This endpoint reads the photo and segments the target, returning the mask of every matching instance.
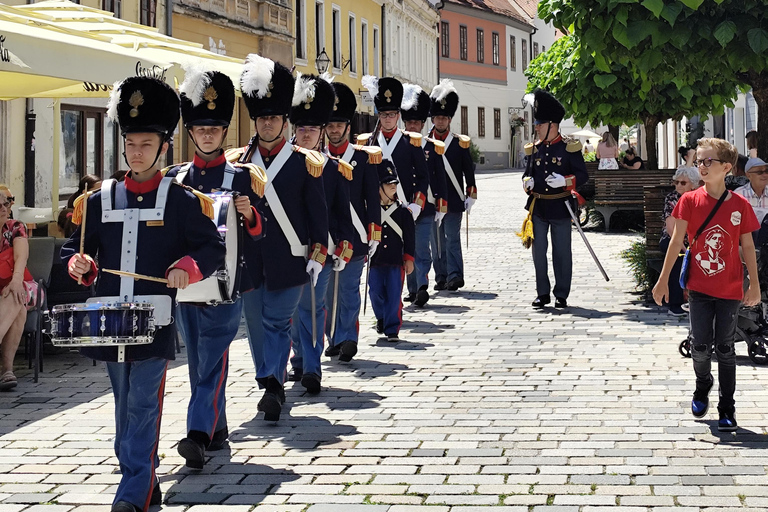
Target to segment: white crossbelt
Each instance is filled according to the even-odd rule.
[[[463,202],[466,198],[459,183],[457,178],[447,158],[447,150],[454,138],[452,133],[449,133],[445,140],[445,148],[446,150],[442,156],[445,168],[446,173],[454,187],[459,196]]]
[[[396,203],[388,209],[381,208],[382,227],[385,223],[394,230],[402,240],[403,238],[403,231],[401,227],[392,219],[392,215],[399,207]]]
[[[268,178],[264,196],[268,203],[278,225],[289,243],[291,250],[291,254],[296,257],[302,257],[306,258],[308,255],[308,245],[302,244],[283,207],[278,195],[273,186],[274,180],[293,152],[293,145],[286,143],[276,157],[272,164],[268,168],[265,164],[257,147],[253,153],[252,162],[266,170],[267,178]]]
[[[361,219],[350,201],[350,211],[353,225],[363,243],[367,243],[368,239],[367,232]],[[354,155],[355,149],[352,144],[349,144],[345,152],[340,158],[346,162],[352,162]]]
[[[221,190],[232,190],[233,181],[236,170],[229,162],[226,162],[221,186],[220,187]],[[183,184],[183,182],[192,166],[192,163],[190,162],[180,168],[175,177],[178,182]]]
[[[382,150],[383,158],[389,160],[394,164],[392,158],[392,154],[403,134],[401,130],[397,129],[389,143],[387,143],[383,133],[379,132],[377,140]],[[411,199],[406,197],[402,184],[404,177],[396,168],[398,176],[397,191],[398,197],[401,201],[409,203]]]

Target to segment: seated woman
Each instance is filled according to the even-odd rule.
[[[605,132],[602,137],[602,140],[598,144],[596,152],[596,157],[599,161],[598,165],[598,169],[609,169],[614,170],[619,168],[618,163],[619,149],[615,139],[609,132]]]
[[[671,239],[671,235],[674,228],[675,220],[671,215],[678,201],[683,194],[698,187],[701,178],[697,169],[693,167],[680,167],[675,173],[673,179],[675,190],[666,195],[663,211],[663,221],[661,237],[659,247],[662,252],[666,253]],[[668,311],[671,316],[684,316],[685,312],[681,307],[684,301],[683,291],[679,284],[679,278],[683,259],[681,255],[677,260],[670,275],[668,283],[669,289],[669,296]],[[687,237],[685,242],[687,246]]]
[[[645,168],[643,161],[635,152],[634,148],[630,147],[625,151],[625,156],[623,160],[620,164],[622,168],[633,170],[640,170]]]
[[[0,391],[6,391],[17,387],[17,380],[13,372],[13,361],[22,335],[26,317],[27,306],[35,297],[36,286],[26,269],[29,251],[24,223],[9,219],[11,202],[4,191],[0,191],[0,309],[1,313],[0,318]]]

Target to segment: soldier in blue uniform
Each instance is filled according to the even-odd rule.
[[[442,224],[435,228],[434,240],[440,239],[440,250],[435,260],[435,268],[436,290],[448,289],[454,291],[464,286],[464,270],[460,235],[463,212],[469,215],[472,206],[477,198],[477,191],[473,163],[469,152],[470,140],[467,135],[456,135],[450,131],[450,123],[459,105],[459,98],[451,80],[445,78],[441,83],[434,87],[430,96],[431,103],[430,114],[434,127],[431,132],[435,139],[442,141],[446,145],[442,159],[446,173],[448,207],[446,216]]]
[[[412,215],[397,198],[398,180],[397,173],[391,161],[385,159],[379,166],[380,184],[380,202],[382,226],[382,242],[372,258],[369,279],[369,291],[372,307],[377,320],[377,332],[386,336],[389,342],[399,342],[399,331],[402,324],[402,289],[405,276],[414,271],[415,230]]]
[[[332,318],[328,316],[325,327],[329,345],[324,354],[329,357],[338,356],[340,361],[349,361],[358,353],[359,317],[361,306],[360,284],[366,258],[375,253],[381,239],[379,185],[377,165],[381,160],[381,152],[379,148],[355,146],[349,142],[350,127],[357,105],[354,93],[344,83],[332,82],[337,99],[325,130],[328,140],[327,154],[351,164],[353,168],[350,186],[351,219],[354,228],[352,237],[353,253],[352,258],[338,274],[338,295],[334,297],[333,286],[329,286],[326,298],[326,306],[330,305],[332,313],[334,300],[338,301],[335,332],[331,332]]]
[[[168,142],[179,120],[179,98],[167,84],[152,78],[132,77],[115,86],[109,105],[109,117],[119,125],[125,141],[125,159],[131,170],[123,182],[105,180],[100,191],[88,198],[83,256],[79,254],[80,231],[79,227],[62,248],[61,256],[73,278],[81,278],[84,285],[91,285],[97,277],[96,293],[103,301],[128,302],[145,298],[155,306],[154,315],[160,327],[155,331],[153,342],[147,345],[126,345],[82,349],[83,355],[105,362],[115,397],[116,436],[114,444],[122,475],[111,510],[115,512],[146,511],[150,505],[160,505],[161,497],[155,469],[159,462],[157,454],[166,372],[169,361],[174,359],[176,330],[172,316],[172,303],[177,291],[210,275],[224,263],[225,248],[213,223],[203,212],[200,204],[210,205],[206,201],[160,173],[157,161],[167,150]],[[98,270],[96,258],[101,269],[111,269],[167,278],[168,284],[117,276]]]
[[[264,198],[258,207],[267,220],[264,224],[264,237],[260,242],[265,281],[253,304],[245,303],[244,308],[261,305],[263,332],[263,349],[250,338],[255,361],[262,359],[257,371],[257,381],[266,391],[258,405],[266,421],[279,421],[282,405],[285,401],[284,383],[291,346],[291,320],[297,308],[303,288],[312,275],[315,284],[326,261],[329,227],[322,178],[324,159],[322,154],[287,143],[284,137],[294,92],[294,78],[289,70],[280,64],[255,54],[250,54],[245,61],[241,82],[241,90],[251,118],[255,121],[256,133],[240,157],[241,163],[251,162],[266,170],[267,181]]]
[[[328,247],[335,247],[332,265],[328,264],[324,266],[315,284],[311,282],[304,285],[297,312],[294,316],[292,333],[294,356],[291,360],[292,370],[289,374],[289,380],[300,381],[310,395],[321,391],[321,356],[323,352],[324,327],[327,315],[326,293],[331,274],[341,272],[353,255],[353,227],[350,213],[349,182],[352,178],[352,165],[323,155],[325,160],[322,178],[328,217]],[[295,141],[298,146],[313,150],[321,149],[323,130],[331,115],[336,99],[334,89],[329,82],[317,76],[299,74],[296,81],[290,117],[291,124],[295,126]],[[315,286],[315,310],[312,309],[311,286]],[[311,315],[315,315],[314,334]]]
[[[534,308],[542,308],[551,302],[550,291],[554,292],[556,308],[565,308],[570,291],[572,274],[571,229],[571,218],[565,203],[570,200],[573,210],[576,204],[571,191],[587,182],[588,176],[581,151],[581,144],[577,141],[565,141],[558,130],[565,113],[564,107],[554,96],[544,90],[536,90],[534,94],[526,96],[527,101],[532,101],[534,108],[534,119],[537,142],[526,145],[527,168],[523,176],[523,186],[529,196],[525,207],[532,213],[533,231],[532,255],[535,269],[537,297],[532,304]],[[551,230],[555,285],[553,290],[548,277],[547,251],[548,245],[547,234]]]
[[[428,276],[434,257],[438,250],[434,233],[441,223],[447,211],[446,190],[446,176],[442,156],[445,148],[441,145],[436,147],[434,139],[423,137],[420,142],[428,164],[430,184],[428,188],[427,201],[415,224],[416,238],[415,271],[407,276],[408,291],[414,305],[423,307],[429,299],[428,284]],[[401,114],[406,130],[412,134],[421,134],[430,111],[430,96],[417,85],[404,84],[404,97],[401,107]]]
[[[422,135],[406,132],[397,128],[397,124],[400,118],[400,110],[404,92],[402,83],[393,77],[377,78],[366,74],[362,80],[362,85],[367,88],[373,97],[376,110],[378,114],[378,125],[373,134],[363,134],[358,137],[358,142],[376,145],[382,148],[383,158],[392,161],[398,174],[398,199],[406,204],[416,222],[426,205],[429,186],[429,172],[424,152],[421,147]],[[419,253],[420,248],[429,251],[429,230],[423,230],[428,223],[423,223],[417,232],[416,252],[415,257],[417,261],[422,257]],[[430,254],[424,254],[422,266],[428,269],[428,264],[431,258]],[[406,299],[411,302],[416,299],[416,292],[408,295]]]
[[[229,346],[237,334],[242,313],[242,299],[238,294],[254,289],[253,281],[261,285],[261,268],[257,261],[252,279],[247,273],[249,267],[240,270],[237,294],[230,303],[213,304],[180,302],[177,307],[178,328],[186,344],[191,391],[187,417],[187,436],[179,442],[177,449],[189,468],[202,469],[205,462],[205,452],[222,449],[228,436],[225,395],[228,370]],[[184,81],[180,86],[182,120],[196,148],[194,161],[171,168],[166,174],[199,191],[207,194],[217,191],[231,191],[236,194],[233,200],[239,214],[243,216],[242,254],[248,258],[258,249],[255,241],[261,238],[262,225],[260,216],[253,205],[260,201],[256,191],[263,192],[263,176],[242,166],[234,166],[227,162],[222,147],[225,141],[235,102],[235,91],[231,79],[218,71],[205,71],[199,67],[187,67]],[[235,232],[227,236],[237,236]]]

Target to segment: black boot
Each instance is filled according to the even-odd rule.
[[[274,422],[279,421],[282,405],[285,401],[285,393],[282,385],[275,379],[271,377],[266,380],[266,389],[264,394],[257,407],[258,411],[264,412],[264,420]]]
[[[428,301],[430,297],[426,284],[419,289],[413,302],[413,304],[419,307],[423,307]]]
[[[224,448],[227,442],[229,433],[227,427],[225,427],[217,431],[214,434],[210,444],[207,449],[207,451],[216,451],[220,450]]]
[[[548,305],[551,301],[550,297],[547,293],[547,295],[543,295],[539,296],[533,301],[532,305],[534,308],[541,309],[546,305]]]
[[[314,395],[319,394],[321,390],[321,377],[314,373],[307,373],[303,375],[301,381],[301,385],[306,389],[309,394]]]
[[[205,462],[205,448],[210,442],[208,436],[202,432],[191,430],[186,437],[178,443],[177,450],[180,455],[185,458],[187,467],[199,470],[203,469]]]
[[[345,362],[349,362],[356,354],[358,350],[357,343],[350,340],[348,340],[341,343],[339,347],[339,361]]]

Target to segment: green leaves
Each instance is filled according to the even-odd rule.
[[[600,74],[594,76],[594,81],[596,85],[602,89],[604,89],[608,87],[617,81],[618,77],[614,75],[606,75]]]
[[[737,30],[736,24],[732,21],[725,21],[718,25],[713,34],[723,48],[735,37]]]
[[[747,34],[749,45],[756,54],[760,54],[768,50],[768,33],[766,30],[759,28],[755,28],[748,31]]]
[[[671,27],[674,27],[677,18],[683,10],[683,6],[677,2],[671,2],[673,3],[666,4],[662,10],[661,17],[669,23]]]
[[[665,6],[663,0],[643,0],[642,5],[651,11],[657,19],[660,16]]]
[[[693,10],[696,10],[703,4],[704,0],[680,0],[681,2],[682,3],[688,7]]]

